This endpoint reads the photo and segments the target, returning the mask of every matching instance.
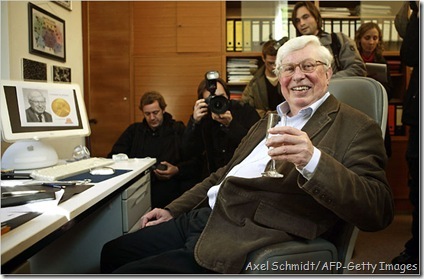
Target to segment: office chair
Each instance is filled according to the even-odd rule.
[[[254,251],[248,254],[246,264],[250,263],[250,265],[258,268],[244,269],[242,273],[256,274],[275,273],[279,274],[286,273],[300,274],[305,273],[313,274],[338,273],[344,273],[345,269],[341,268],[347,263],[350,262],[359,229],[353,225],[340,220],[333,229],[320,237],[313,240],[295,240],[268,246]],[[373,79],[365,77],[344,77],[330,80],[329,92],[342,102],[347,104],[365,113],[375,120],[381,127],[383,139],[384,138],[387,122],[388,101],[386,91],[382,85],[377,81]],[[283,270],[279,267],[285,267],[286,262],[292,264],[300,264],[296,266],[292,265],[292,270]],[[309,270],[305,270],[306,264],[313,263],[321,265],[319,267],[309,265]],[[303,270],[299,269],[303,263]],[[313,267],[317,267],[316,271]]]

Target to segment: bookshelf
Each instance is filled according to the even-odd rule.
[[[261,44],[271,38],[278,40],[285,36],[291,38],[296,36],[296,31],[290,19],[292,10],[296,1],[226,1],[225,25],[226,35],[226,58],[231,60],[238,57],[243,58],[250,57],[261,61]],[[383,2],[373,1],[315,1],[315,4],[320,8],[323,19],[323,29],[327,32],[343,32],[353,39],[356,31],[362,23],[372,21],[377,23],[383,31],[383,41],[385,42],[388,56],[392,58],[399,55],[399,51],[401,40],[394,26],[394,21],[395,15],[402,3],[401,1],[381,4]]]
[[[225,6],[225,14],[224,18],[226,34],[226,46],[224,54],[225,64],[235,58],[246,59],[257,59],[259,68],[263,63],[261,56],[261,43],[267,41],[271,37],[278,40],[285,36],[291,38],[296,36],[295,29],[290,19],[293,6],[298,1],[226,1]],[[323,20],[323,29],[327,32],[343,32],[353,39],[356,30],[363,23],[370,21],[376,22],[382,30],[385,47],[384,56],[388,62],[393,86],[393,97],[389,102],[401,114],[402,103],[409,78],[410,71],[400,63],[400,48],[402,40],[398,35],[394,25],[394,18],[404,1],[313,1],[320,9]],[[389,182],[393,189],[397,211],[410,211],[408,198],[407,175],[408,177],[406,162],[404,158],[407,141],[407,129],[401,127],[397,134],[392,136],[392,156],[389,160],[387,171]],[[228,77],[228,67],[224,65],[229,88],[235,98],[239,98],[248,81],[236,82],[230,81]],[[230,20],[233,25],[226,25]],[[228,44],[228,40],[232,40],[232,44]],[[259,21],[259,27],[255,26]],[[246,25],[249,30],[245,31]],[[250,41],[245,42],[245,38]]]

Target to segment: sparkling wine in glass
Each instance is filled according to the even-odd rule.
[[[269,129],[275,126],[279,123],[280,119],[279,113],[273,112],[268,115],[267,130],[266,135],[266,139],[270,138],[271,136],[268,132]],[[265,177],[272,177],[279,178],[284,177],[284,175],[277,172],[275,168],[275,160],[272,159],[270,169],[262,173],[262,176]],[[283,122],[285,126],[285,121],[283,121]]]

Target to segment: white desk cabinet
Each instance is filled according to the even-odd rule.
[[[132,232],[138,229],[139,227],[138,221],[142,215],[151,209],[151,204],[150,173],[147,173],[135,182],[122,193],[122,203],[123,225],[123,233],[127,233]]]
[[[31,274],[88,274],[99,273],[100,255],[103,245],[110,240],[115,238],[123,234],[122,227],[122,209],[120,194],[110,202],[95,211],[80,222],[73,224],[71,228],[58,238],[39,252],[29,259]]]
[[[150,197],[150,167],[155,163],[156,159],[130,159],[130,161],[115,163],[112,167],[119,169],[128,169],[132,171],[101,182],[83,192],[60,204],[58,212],[66,212],[61,215],[41,216],[35,218],[2,236],[1,242],[2,246],[2,274],[13,273],[12,266],[19,267],[15,262],[18,257],[25,264],[22,258],[27,259],[26,264],[32,274],[94,274],[99,273],[100,257],[102,247],[107,242],[121,235],[134,231],[138,226],[137,222],[144,213],[151,208]]]

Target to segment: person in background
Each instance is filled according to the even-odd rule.
[[[356,47],[355,42],[342,32],[332,34],[325,32],[322,28],[322,18],[319,9],[315,6],[313,2],[307,1],[296,2],[292,12],[292,22],[296,30],[297,36],[306,35],[316,35],[319,39],[322,45],[326,47],[333,55],[334,59],[332,64],[333,74],[333,78],[351,76],[366,76],[367,73],[365,65]]]
[[[279,125],[267,131],[274,135],[266,141],[267,117],[262,118],[249,131],[227,164],[182,195],[163,209],[155,209],[145,214],[140,221],[141,229],[106,243],[101,251],[101,272],[121,274],[164,273],[239,273],[245,268],[248,253],[262,247],[295,239],[313,239],[324,233],[331,231],[335,223],[342,219],[365,231],[377,231],[385,228],[393,221],[394,205],[391,190],[386,178],[385,168],[387,161],[380,126],[368,116],[338,101],[327,89],[332,73],[331,66],[332,54],[322,46],[316,36],[301,36],[288,41],[278,51],[276,62],[276,71],[285,101],[276,108],[281,118],[287,116],[287,125]],[[270,159],[275,159],[277,172],[284,174],[283,178],[262,177],[261,173],[269,167]]]
[[[167,105],[162,95],[155,91],[148,91],[141,97],[139,108],[144,116],[143,121],[131,124],[122,134],[113,146],[107,157],[112,157],[113,154],[125,153],[129,158],[140,158],[149,157],[157,159],[157,163],[152,173],[151,184],[151,196],[152,208],[165,206],[194,184],[200,181],[200,176],[199,159],[185,156],[182,151],[182,140],[185,129],[184,123],[173,119],[171,114],[165,111]]]
[[[403,6],[396,16],[395,25],[399,35],[403,37],[400,53],[402,62],[407,66],[413,67],[408,87],[404,99],[402,119],[403,124],[409,126],[409,133],[406,157],[409,173],[408,183],[409,189],[409,198],[413,207],[412,216],[412,224],[411,229],[412,237],[406,242],[404,251],[392,260],[392,264],[419,264],[420,246],[420,192],[420,172],[421,168],[420,163],[420,89],[420,75],[419,71],[420,65],[420,13],[419,9],[420,5],[419,1],[405,1]],[[409,7],[412,11],[408,19]]]
[[[46,111],[46,99],[42,93],[36,90],[32,90],[28,95],[28,101],[30,105],[30,107],[26,109],[26,118],[28,122],[52,122],[52,115]]]
[[[278,83],[278,79],[274,72],[276,55],[279,47],[285,42],[273,40],[268,40],[262,47],[262,60],[264,64],[256,71],[253,77],[245,88],[242,95],[241,101],[248,104],[256,109],[261,118],[269,111],[275,110],[276,106],[281,103],[284,99],[280,91],[280,87]]]
[[[228,163],[241,140],[247,133],[253,124],[257,122],[260,118],[258,114],[254,108],[237,100],[230,100],[230,92],[224,80],[220,78],[216,78],[216,90],[213,95],[224,97],[228,104],[228,109],[220,114],[212,111],[206,101],[211,94],[208,84],[208,80],[206,78],[199,83],[197,91],[198,100],[195,103],[193,113],[188,122],[183,141],[184,152],[191,156],[204,156],[203,177],[206,177]]]
[[[385,64],[387,68],[387,82],[381,82],[385,89],[387,94],[388,100],[392,99],[392,94],[393,86],[389,69],[386,61],[383,55],[384,48],[383,45],[382,32],[380,28],[376,23],[372,22],[368,22],[361,25],[356,32],[355,37],[355,41],[362,58],[365,63],[378,63]],[[390,158],[392,152],[391,147],[391,141],[390,132],[387,126],[385,137],[385,145],[387,154]],[[374,77],[368,76],[372,78]]]

